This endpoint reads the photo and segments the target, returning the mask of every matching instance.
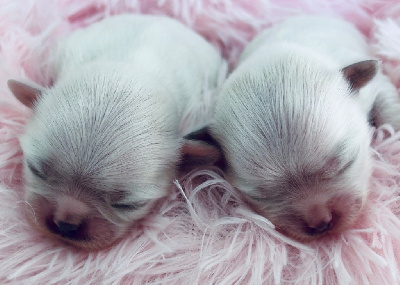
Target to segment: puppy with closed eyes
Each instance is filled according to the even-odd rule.
[[[261,33],[245,49],[237,67],[226,81],[219,96],[213,122],[206,130],[210,136],[208,141],[218,146],[224,154],[228,179],[260,213],[273,222],[278,230],[299,241],[308,241],[325,235],[339,233],[350,227],[362,211],[368,192],[372,164],[370,150],[371,133],[370,123],[378,125],[390,123],[396,130],[400,130],[400,102],[396,89],[380,69],[378,62],[371,54],[364,38],[352,25],[339,19],[302,16],[289,19]]]
[[[201,152],[211,150],[207,145],[184,139],[178,128],[183,111],[191,96],[201,96],[204,88],[215,88],[222,59],[215,49],[200,36],[174,20],[162,17],[125,15],[112,17],[75,32],[57,44],[52,61],[55,83],[51,88],[45,88],[35,84],[12,80],[8,81],[9,88],[20,101],[33,109],[33,116],[20,141],[24,156],[24,169],[26,197],[26,212],[29,221],[40,231],[84,249],[98,249],[110,245],[120,238],[135,222],[148,214],[155,201],[167,194],[167,190],[175,177],[183,156],[203,156]]]

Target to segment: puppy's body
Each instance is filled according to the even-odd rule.
[[[156,199],[163,197],[175,176],[176,168],[181,156],[184,142],[178,128],[183,109],[191,96],[201,96],[203,89],[215,87],[221,59],[216,50],[198,35],[172,19],[148,16],[126,16],[113,17],[76,32],[58,44],[53,61],[55,84],[49,89],[26,85],[15,81],[9,81],[10,90],[23,102],[29,106],[34,95],[40,95],[34,106],[34,115],[21,140],[25,166],[27,210],[29,219],[42,231],[54,235],[83,248],[99,248],[109,245],[121,236],[137,220],[146,215]]]
[[[283,232],[296,239],[307,240],[329,232],[340,232],[349,227],[359,214],[367,196],[371,165],[369,146],[371,134],[367,119],[371,116],[376,124],[391,123],[398,131],[400,124],[400,105],[396,89],[378,68],[361,34],[349,24],[340,20],[305,16],[288,20],[265,31],[253,40],[244,51],[238,66],[225,83],[216,108],[215,118],[209,130],[224,152],[228,167],[227,171],[230,181],[244,194],[257,210],[268,218]]]
[[[355,63],[374,58],[370,49],[363,36],[355,27],[348,23],[334,18],[323,18],[317,17],[303,16],[286,20],[282,23],[270,29],[266,30],[256,37],[246,48],[241,56],[240,63],[255,55],[260,59],[264,56],[263,55],[267,56],[270,48],[277,50],[286,46],[291,50],[290,53],[294,51],[303,49],[305,53],[310,53],[311,58],[320,59],[333,67],[335,65],[340,69]],[[367,115],[373,109],[372,118],[377,125],[381,125],[385,123],[391,124],[396,129],[400,129],[400,120],[398,96],[398,92],[388,78],[378,71],[375,77],[365,86],[359,90],[359,94],[355,97]],[[306,56],[305,61],[309,58]]]
[[[124,64],[129,67],[131,76],[135,78],[142,76],[141,80],[147,80],[149,85],[157,85],[166,94],[161,96],[173,101],[179,117],[191,96],[201,96],[203,89],[215,86],[221,60],[220,56],[212,46],[206,43],[204,39],[178,22],[165,17],[145,16],[138,15],[134,16],[125,15],[106,19],[85,29],[76,31],[58,45],[53,72],[60,78],[68,76],[83,65],[90,63],[111,62]],[[207,77],[209,79],[208,86],[205,85]],[[112,73],[102,68],[102,72]],[[128,78],[128,73],[123,75]]]

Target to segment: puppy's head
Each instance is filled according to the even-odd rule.
[[[174,177],[183,144],[178,132],[178,123],[179,117],[172,102],[164,90],[159,90],[154,83],[148,84],[139,79],[112,67],[98,67],[88,68],[60,80],[50,89],[11,80],[8,83],[11,90],[20,101],[34,109],[33,117],[26,128],[26,132],[20,140],[24,155],[24,172],[26,183],[26,211],[29,221],[40,231],[86,249],[96,249],[110,245],[122,236],[134,223],[148,214],[155,201],[165,195]]]
[[[241,64],[227,81],[221,93],[216,110],[214,122],[209,128],[212,136],[222,148],[227,164],[227,171],[229,179],[244,195],[257,211],[272,221],[280,231],[296,239],[304,241],[329,233],[341,232],[352,224],[360,213],[367,195],[371,166],[369,149],[370,135],[367,118],[357,101],[357,93],[376,73],[376,61],[367,61],[356,63],[342,69],[319,58],[314,60],[292,53],[274,54],[270,52],[271,56],[262,60],[258,58],[250,59]]]

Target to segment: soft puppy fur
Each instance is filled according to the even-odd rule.
[[[237,67],[226,81],[219,97],[214,120],[207,130],[222,150],[226,161],[228,179],[247,199],[257,211],[272,221],[278,230],[297,240],[307,241],[329,234],[340,233],[351,225],[362,211],[369,189],[369,180],[372,165],[370,151],[371,131],[369,123],[379,125],[389,122],[396,130],[400,129],[400,104],[396,90],[387,77],[382,74],[378,61],[373,58],[363,37],[352,25],[341,20],[327,17],[300,16],[293,18],[266,30],[255,38],[244,51]]]
[[[31,223],[40,231],[86,249],[97,249],[110,245],[123,235],[135,222],[147,214],[156,200],[166,195],[168,187],[176,176],[177,167],[183,154],[199,153],[199,145],[184,140],[178,129],[183,110],[191,97],[201,95],[204,88],[211,89],[215,86],[222,59],[216,50],[201,37],[175,20],[155,16],[123,15],[109,18],[72,34],[58,43],[52,55],[52,66],[55,84],[48,89],[35,84],[12,80],[8,82],[9,88],[20,101],[34,110],[34,114],[21,140],[24,157],[24,169],[26,196],[26,214]]]

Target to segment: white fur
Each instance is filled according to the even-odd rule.
[[[134,222],[147,214],[156,199],[163,197],[176,174],[175,170],[181,155],[182,137],[178,129],[183,110],[191,97],[201,95],[204,88],[212,88],[216,83],[221,62],[221,58],[215,49],[202,38],[178,22],[168,18],[151,16],[116,16],[75,32],[59,44],[53,55],[54,87],[44,89],[34,108],[34,114],[21,141],[25,159],[25,170],[27,199],[31,206],[27,210],[34,224],[47,233],[46,223],[51,217],[56,223],[59,216],[63,222],[79,224],[76,219],[86,224],[85,240],[64,239],[79,246],[87,248],[99,248],[110,244],[122,235]],[[113,208],[112,204],[144,204],[133,210]],[[45,179],[40,178],[29,170],[28,161]],[[80,201],[84,204],[73,208],[74,201]]]
[[[373,58],[363,37],[353,26],[341,20],[304,16],[290,19],[263,32],[250,43],[244,51],[238,66],[225,83],[217,104],[214,122],[210,125],[210,132],[221,146],[227,160],[229,180],[244,194],[257,210],[271,220],[278,229],[299,240],[306,240],[312,238],[304,228],[333,217],[334,228],[327,232],[335,233],[347,228],[358,216],[368,193],[368,187],[371,169],[369,144],[372,135],[367,121],[372,108],[376,124],[391,123],[399,130],[400,124],[400,105],[398,96],[394,87],[381,71],[364,87],[357,92],[352,91],[341,70],[348,65]]]

